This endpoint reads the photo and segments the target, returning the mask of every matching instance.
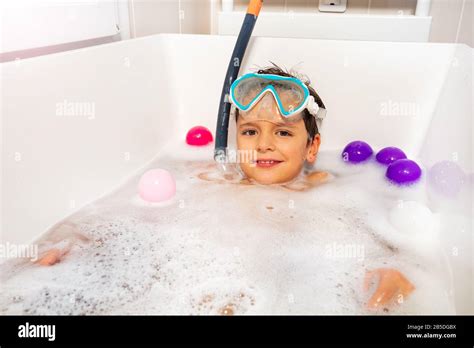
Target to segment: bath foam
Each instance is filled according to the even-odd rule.
[[[30,265],[13,274],[3,266],[2,273],[10,275],[3,281],[0,303],[0,314],[341,314],[370,313],[364,306],[370,294],[363,291],[364,272],[380,267],[399,269],[415,286],[416,291],[399,305],[380,309],[376,313],[451,313],[455,310],[449,294],[450,285],[441,269],[432,265],[439,250],[431,248],[419,256],[414,248],[409,247],[412,236],[405,231],[401,233],[390,223],[389,212],[397,202],[411,200],[427,205],[422,183],[401,189],[385,181],[383,168],[375,163],[347,166],[336,152],[326,152],[319,155],[316,169],[330,171],[334,177],[329,183],[301,192],[274,186],[243,185],[203,181],[198,178],[199,173],[210,172],[210,177],[218,177],[217,169],[211,160],[193,160],[182,144],[159,157],[142,170],[158,167],[168,170],[175,176],[177,191],[173,201],[161,205],[137,204],[136,186],[141,172],[111,194],[85,207],[63,222],[75,225],[90,241],[75,246],[63,261],[51,267]],[[187,158],[180,158],[179,153],[185,153]]]

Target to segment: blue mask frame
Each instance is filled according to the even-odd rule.
[[[229,99],[238,109],[245,112],[253,108],[266,93],[271,93],[275,100],[281,115],[286,118],[298,113],[305,109],[308,103],[310,95],[308,87],[300,80],[296,78],[270,74],[247,73],[239,78],[231,85]],[[276,89],[270,84],[264,88],[246,105],[239,103],[235,97],[235,90],[240,83],[251,78],[257,78],[257,79],[280,82],[282,81],[294,84],[302,90],[304,94],[302,103],[291,110],[285,110]]]

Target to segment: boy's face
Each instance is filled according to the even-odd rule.
[[[259,102],[251,112],[256,116],[255,113],[260,113],[260,120],[256,117],[245,118],[240,116],[237,122],[237,144],[238,150],[255,151],[257,156],[257,163],[241,163],[240,166],[245,175],[261,184],[276,184],[291,181],[301,172],[305,159],[311,163],[315,161],[319,147],[320,139],[319,135],[315,136],[314,141],[308,145],[308,134],[303,119],[290,123],[282,121],[277,122],[275,115],[261,115],[261,113],[279,113],[275,103],[275,108],[259,108]]]

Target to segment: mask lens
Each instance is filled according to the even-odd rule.
[[[291,83],[280,83],[275,86],[281,106],[282,110],[288,115],[283,115],[286,116],[291,115],[294,111],[300,108],[303,104],[305,100],[305,96],[304,92],[298,85]]]
[[[265,82],[260,79],[256,78],[247,78],[236,85],[233,92],[234,94],[233,96],[236,101],[244,107],[247,108],[259,95],[265,87]]]
[[[271,118],[282,118],[288,121],[295,121],[300,119],[302,108],[307,98],[308,94],[306,90],[295,81],[283,79],[278,76],[268,75],[270,76],[253,76],[247,77],[235,82],[231,89],[232,97],[239,109],[249,115],[261,115],[257,117],[268,118],[262,116],[264,110],[268,111],[267,114],[274,114]],[[274,100],[273,106],[270,109],[268,101],[264,103],[262,98],[266,98],[267,96]],[[254,108],[257,104],[260,107]]]

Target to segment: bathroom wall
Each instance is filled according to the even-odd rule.
[[[406,15],[413,14],[416,6],[416,0],[348,0],[348,5],[346,13],[351,14],[404,14]],[[266,9],[270,9],[273,11],[292,11],[299,12],[318,11],[319,0],[264,0],[264,5]],[[246,8],[248,1],[244,0],[235,0],[235,10],[242,10]]]
[[[473,33],[473,19],[474,15],[473,10],[473,0],[432,0],[430,15],[432,16],[432,26],[430,38],[430,41],[435,42],[454,42],[465,43],[474,48]]]
[[[132,38],[162,33],[214,34],[218,34],[218,26],[217,15],[221,8],[221,0],[113,0],[118,2],[118,23],[120,27],[120,34],[111,37],[99,38],[78,42],[71,42],[58,45],[43,47],[32,47],[26,50],[0,53],[0,62],[46,54]],[[474,48],[473,29],[473,6],[474,0],[432,0],[430,15],[432,19],[432,23],[429,41],[434,42],[458,42],[467,44]],[[348,0],[347,14],[367,14],[408,15],[414,14],[416,6],[416,0]],[[298,12],[317,12],[319,0],[265,0],[264,11],[279,12],[289,11]],[[235,0],[235,11],[244,11],[249,0]],[[5,28],[2,20],[0,31]],[[1,0],[6,3],[13,0]],[[99,2],[112,0],[98,0]]]
[[[217,34],[217,12],[221,9],[220,0],[133,0],[135,19],[136,35],[141,36],[161,32],[179,32],[179,5],[184,12],[184,16],[181,20],[181,32],[205,34],[210,33]],[[430,15],[432,19],[430,42],[462,42],[474,47],[473,36],[473,0],[432,0]],[[414,14],[416,6],[416,0],[348,0],[347,14],[365,14],[410,15]],[[264,5],[265,11],[292,11],[296,12],[311,11],[318,11],[318,0],[265,0]],[[234,0],[234,11],[244,11],[249,0]]]
[[[140,37],[157,33],[176,33],[199,34],[208,34],[212,31],[210,30],[211,12],[211,0],[129,0],[130,4],[131,32],[132,36]]]

